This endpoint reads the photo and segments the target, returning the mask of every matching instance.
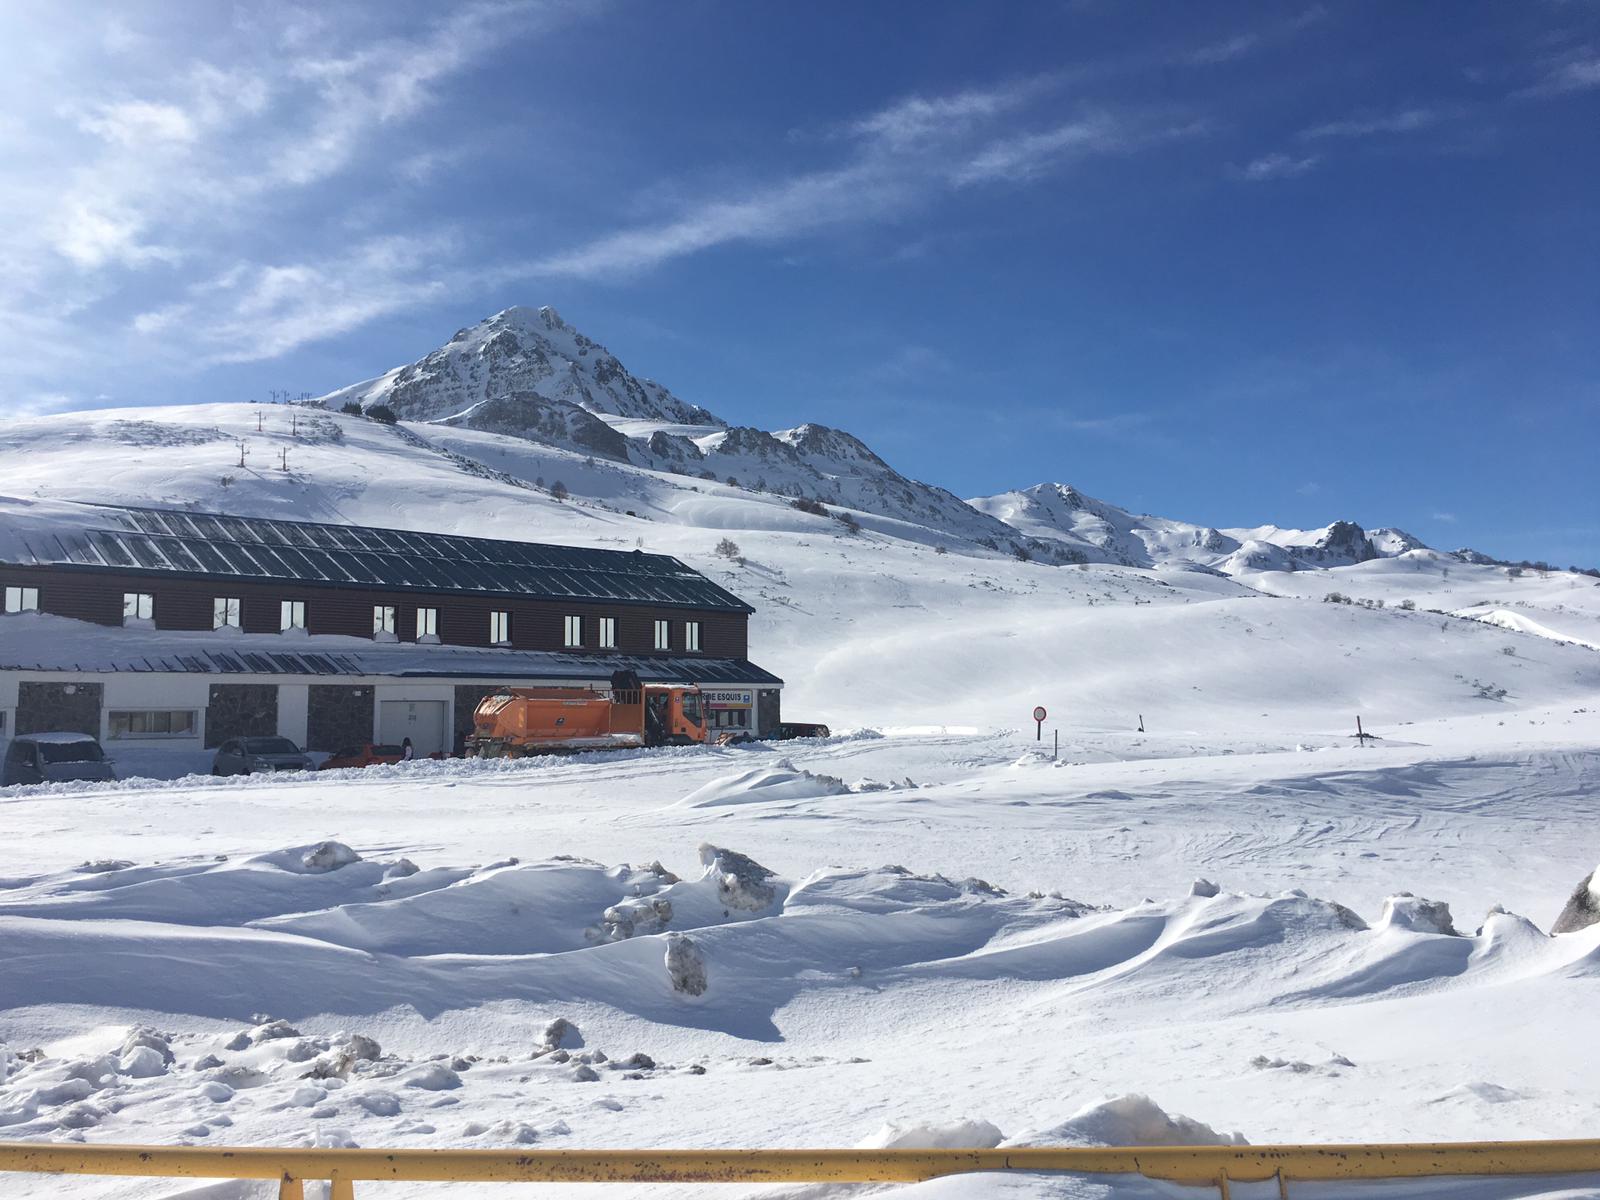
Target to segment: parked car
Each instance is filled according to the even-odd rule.
[[[0,786],[6,786],[82,780],[104,781],[117,779],[112,763],[94,737],[76,732],[21,734],[11,741],[0,769]]]
[[[313,770],[312,760],[290,739],[273,736],[269,737],[241,737],[226,741],[219,746],[214,757],[211,773],[215,776],[247,775],[289,770]]]
[[[321,769],[364,768],[373,765],[398,763],[404,759],[402,746],[379,744],[360,744],[339,749],[321,764]]]
[[[822,738],[832,735],[827,724],[798,722],[781,722],[774,729],[771,735],[774,740],[791,740],[801,738]]]

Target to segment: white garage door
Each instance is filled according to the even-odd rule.
[[[448,750],[445,743],[446,705],[444,701],[387,701],[381,701],[380,710],[379,735],[382,743],[399,745],[408,736],[411,741],[417,758]]]

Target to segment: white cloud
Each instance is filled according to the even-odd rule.
[[[79,128],[125,146],[138,146],[153,142],[193,142],[197,135],[195,124],[183,109],[171,104],[139,101],[100,105],[95,112],[79,119]]]
[[[172,263],[178,260],[178,252],[172,248],[143,241],[146,221],[135,212],[117,209],[103,202],[97,203],[85,196],[66,199],[63,210],[51,225],[49,242],[64,256],[80,267],[92,269],[115,263],[125,266],[138,266],[150,263]]]
[[[281,140],[271,159],[271,174],[291,184],[308,184],[340,171],[359,150],[371,130],[410,118],[434,99],[433,84],[456,73],[507,38],[507,21],[549,15],[554,11],[531,3],[475,3],[453,10],[444,22],[418,39],[392,38],[345,55],[306,59],[293,65],[291,76],[312,86],[317,94],[318,115],[299,137]]]
[[[1316,167],[1320,160],[1318,156],[1295,157],[1281,153],[1272,153],[1256,159],[1235,171],[1237,177],[1249,182],[1261,182],[1303,175]]]
[[[855,135],[880,140],[892,146],[908,146],[931,138],[945,137],[954,131],[968,128],[1018,109],[1035,97],[1048,81],[1031,80],[1015,82],[987,89],[971,89],[940,97],[907,97],[850,124],[849,129]]]
[[[996,140],[983,148],[952,173],[953,182],[960,186],[1000,180],[1016,182],[1035,178],[1052,170],[1065,158],[1074,154],[1117,149],[1131,141],[1131,135],[1114,120],[1102,114],[1065,123],[1043,131]]]
[[[320,261],[277,264],[242,263],[192,286],[184,300],[139,314],[132,322],[133,331],[146,337],[177,333],[184,349],[203,365],[259,361],[273,358],[302,345],[346,333],[367,323],[447,292],[453,281],[429,265],[448,259],[456,244],[449,238],[384,237],[363,242],[341,256]]]
[[[1535,85],[1522,94],[1536,96],[1555,96],[1600,87],[1600,53],[1591,48],[1585,48],[1548,67],[1544,77]]]
[[[38,52],[13,57],[0,89],[0,335],[0,399],[13,411],[33,392],[58,392],[69,379],[103,377],[115,361],[182,365],[188,345],[199,348],[192,361],[237,361],[281,352],[436,295],[438,262],[454,242],[427,229],[389,240],[372,230],[351,248],[324,222],[284,223],[279,213],[313,207],[369,158],[382,163],[383,178],[419,177],[456,148],[407,145],[393,152],[418,116],[440,100],[450,79],[527,34],[547,31],[581,10],[562,0],[478,0],[400,31],[405,14],[266,8],[188,27],[131,9],[99,28],[24,12],[13,34]],[[327,201],[330,212],[349,208],[346,197]]]
[[[1246,32],[1198,48],[1184,55],[1183,61],[1195,65],[1212,65],[1241,57],[1251,52],[1261,45],[1263,38],[1259,33]]]
[[[853,155],[842,163],[750,187],[731,197],[712,197],[681,205],[675,216],[599,235],[569,250],[502,268],[497,277],[507,280],[546,277],[605,278],[647,270],[688,255],[733,243],[782,241],[830,227],[876,221],[928,203],[951,190],[988,182],[1024,183],[1054,173],[1076,157],[1139,150],[1157,142],[1203,132],[1201,123],[1154,129],[1146,122],[1103,114],[1084,116],[1033,133],[1009,134],[991,128],[1011,106],[1000,98],[1022,94],[1037,85],[1031,83],[950,97],[899,101],[850,125],[860,136]]]
[[[1297,136],[1304,140],[1346,137],[1360,137],[1378,134],[1397,134],[1421,131],[1437,125],[1447,117],[1447,112],[1437,108],[1422,107],[1407,109],[1386,114],[1361,116],[1325,123],[1302,130]]]
[[[1458,518],[1454,513],[1442,511],[1431,513],[1433,521],[1452,524],[1457,522]]]

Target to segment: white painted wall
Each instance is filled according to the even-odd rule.
[[[280,684],[278,694],[278,716],[277,733],[303,748],[307,743],[309,707],[309,685],[305,683],[289,682]]]
[[[130,752],[142,763],[166,749],[185,759],[190,770],[209,763],[210,752],[204,750],[205,714],[212,682],[277,685],[278,691],[278,733],[303,746],[306,742],[310,684],[335,683],[374,688],[373,741],[379,741],[384,701],[444,702],[444,752],[453,748],[455,686],[497,687],[506,686],[588,686],[593,680],[529,680],[520,684],[497,679],[400,680],[387,676],[345,676],[219,675],[157,672],[119,673],[0,671],[0,713],[5,713],[5,728],[0,734],[2,742],[14,732],[20,682],[97,682],[104,685],[100,740],[109,753]],[[109,713],[115,709],[170,709],[191,709],[197,712],[196,737],[109,739]]]

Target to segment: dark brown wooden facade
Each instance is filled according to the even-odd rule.
[[[255,633],[280,633],[282,601],[303,601],[308,634],[372,638],[374,606],[396,608],[396,636],[400,642],[416,641],[416,609],[438,609],[438,640],[443,644],[490,647],[491,612],[509,612],[511,647],[523,650],[681,656],[692,652],[685,645],[685,622],[700,623],[700,656],[743,659],[748,655],[748,613],[629,603],[519,598],[513,595],[384,589],[355,585],[261,582],[229,577],[201,578],[77,567],[0,565],[0,586],[38,588],[39,611],[110,626],[122,626],[124,593],[146,593],[154,597],[153,618],[156,629],[179,631],[212,630],[216,598],[239,599],[243,631]],[[564,617],[582,617],[582,646],[574,648],[564,645]],[[604,616],[616,619],[616,647],[598,646],[599,622]],[[668,621],[671,646],[658,651],[654,638],[654,621]]]

